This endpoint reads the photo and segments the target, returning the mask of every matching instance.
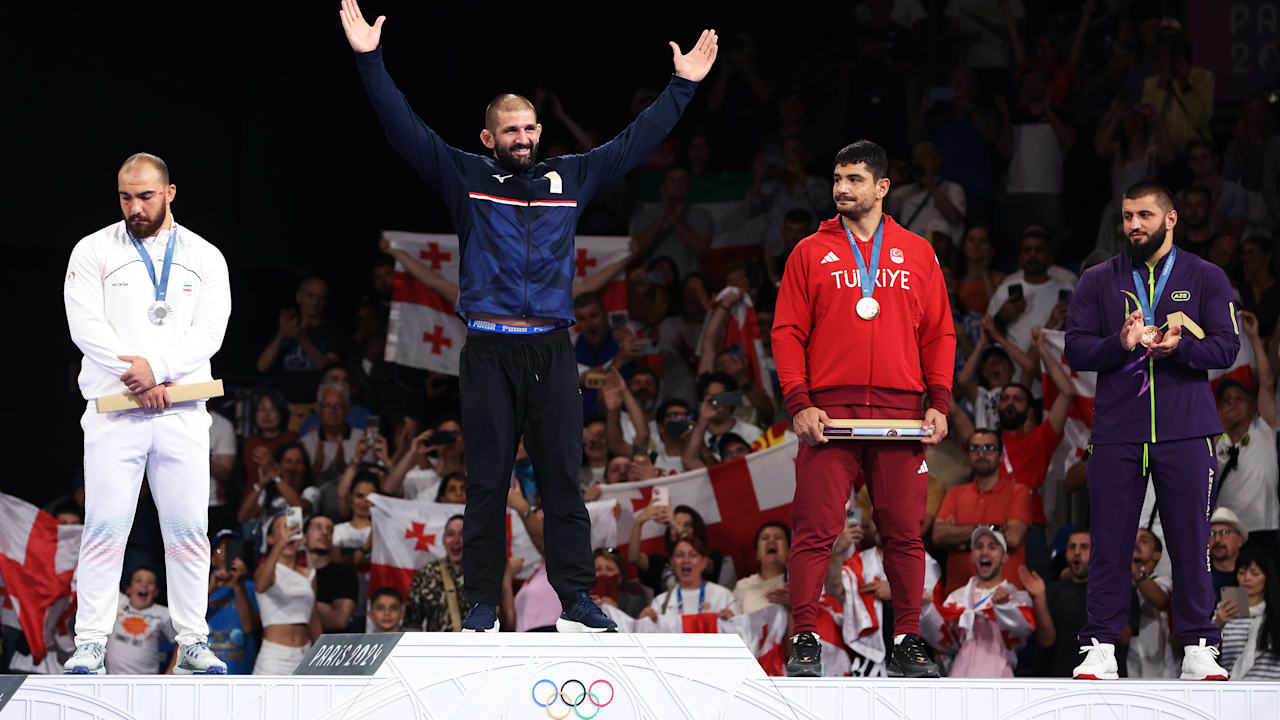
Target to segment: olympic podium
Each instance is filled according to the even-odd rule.
[[[1256,720],[1280,718],[1280,683],[1090,682],[1050,679],[908,681],[889,679],[791,679],[767,677],[736,634],[610,634],[606,635],[405,633],[386,636],[325,636],[293,676],[27,676],[0,676],[0,720],[289,720],[485,718],[631,719],[820,720],[839,718],[955,720]]]

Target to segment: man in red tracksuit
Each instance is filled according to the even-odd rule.
[[[816,634],[817,605],[833,542],[845,523],[844,509],[860,473],[868,480],[892,595],[895,638],[886,666],[891,677],[938,677],[938,669],[928,656],[918,630],[925,553],[922,539],[928,472],[922,445],[912,440],[826,442],[821,427],[833,418],[921,419],[934,430],[924,444],[936,444],[945,438],[955,352],[954,326],[942,273],[931,245],[881,212],[889,184],[886,151],[874,143],[863,139],[840,150],[835,159],[833,197],[839,214],[799,243],[788,258],[776,306],[772,340],[778,374],[796,434],[804,441],[798,452],[789,582],[795,629],[787,671],[790,676],[821,675],[821,647]]]

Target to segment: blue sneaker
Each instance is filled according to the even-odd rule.
[[[577,597],[570,605],[566,606],[556,624],[557,631],[563,633],[588,633],[617,632],[617,625],[599,608],[586,591],[580,591]]]
[[[479,603],[474,603],[462,622],[462,632],[498,632],[500,628],[500,623],[496,613],[496,609],[494,605]]]

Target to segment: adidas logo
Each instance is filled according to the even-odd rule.
[[[831,262],[837,262],[839,259],[834,253],[829,251],[820,262],[820,264],[825,264]]]
[[[928,473],[927,462],[922,460],[922,463],[917,472],[919,474],[924,474]]]

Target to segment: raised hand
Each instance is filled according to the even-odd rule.
[[[1046,590],[1046,585],[1044,581],[1035,571],[1030,571],[1024,566],[1018,569],[1019,578],[1027,592],[1034,597],[1043,598]]]
[[[1259,332],[1259,323],[1257,317],[1254,313],[1247,311],[1240,311],[1240,326],[1248,338],[1258,336]]]
[[[676,75],[685,79],[698,82],[705,78],[712,66],[716,58],[718,50],[718,39],[714,30],[708,29],[703,31],[699,39],[691,51],[686,54],[682,54],[679,46],[674,42],[669,43],[673,53],[673,61]],[[380,28],[381,18],[376,26]],[[350,0],[353,6],[355,0]]]
[[[380,34],[386,16],[378,16],[373,25],[369,25],[362,15],[356,0],[341,0],[340,17],[348,42],[354,51],[363,53],[372,51],[377,48],[380,42]]]

